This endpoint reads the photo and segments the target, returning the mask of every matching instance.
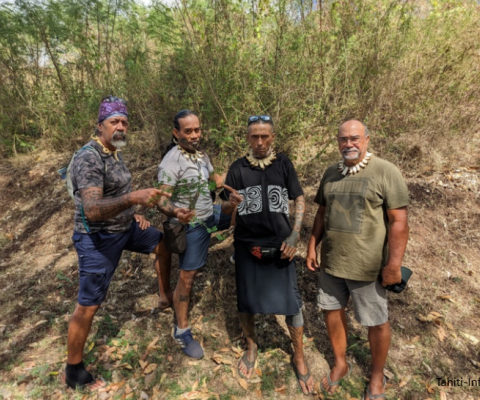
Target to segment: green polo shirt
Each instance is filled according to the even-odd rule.
[[[342,278],[361,281],[376,281],[382,267],[386,264],[388,256],[388,219],[386,211],[390,209],[397,209],[408,205],[408,192],[406,184],[399,170],[392,164],[373,155],[368,165],[357,174],[349,176],[343,176],[337,169],[338,164],[329,167],[322,178],[319,189],[315,198],[316,203],[326,207],[324,221],[325,230],[321,247],[321,268],[331,275]]]

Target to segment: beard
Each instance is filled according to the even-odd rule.
[[[345,149],[342,151],[342,155],[344,159],[344,160],[349,161],[357,160],[360,156],[360,152],[358,149],[354,148],[355,149]]]
[[[199,140],[196,142],[189,142],[188,140],[184,139],[178,139],[178,143],[179,143],[181,147],[188,151],[193,152],[200,150],[200,140]]]
[[[126,136],[125,132],[115,131],[109,143],[117,149],[119,149],[124,148],[127,144],[126,140]]]

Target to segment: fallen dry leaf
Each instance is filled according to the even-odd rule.
[[[439,329],[438,327],[437,333],[438,337],[441,342],[443,342],[446,336],[447,336],[444,329],[442,328],[444,327],[440,327]]]
[[[461,332],[462,336],[463,336],[469,340],[475,345],[479,343],[479,340],[475,337],[471,335],[464,332]]]
[[[225,347],[223,348],[221,348],[220,351],[223,352],[228,352],[231,350],[229,348]]]
[[[448,295],[441,295],[436,297],[439,299],[446,300],[451,300],[452,298],[452,296]]]
[[[441,391],[440,392],[440,400],[447,400],[447,396],[446,396],[445,392]]]
[[[220,364],[222,363],[222,358],[223,358],[222,356],[218,354],[214,354],[211,358],[215,363]]]
[[[149,364],[144,370],[144,374],[147,375],[151,373],[157,368],[157,364],[151,363],[153,364]]]
[[[198,379],[197,382],[196,380],[192,386],[192,391],[195,391],[198,387],[199,383]]]
[[[399,384],[399,388],[401,388],[407,385],[411,378],[411,376],[407,376],[403,378],[402,378]]]
[[[434,385],[430,385],[427,383],[425,383],[426,388],[428,393],[433,394],[435,391]]]
[[[255,369],[256,374],[260,377],[262,377],[262,371],[258,368]]]
[[[452,324],[448,322],[445,322],[445,324],[449,330],[454,330],[454,328]]]
[[[167,376],[167,374],[165,373],[163,373],[160,379],[160,382],[158,383],[162,384],[165,380]]]
[[[222,360],[222,364],[227,365],[233,365],[232,361],[228,360]]]
[[[188,365],[192,366],[196,366],[198,365],[198,361],[190,361],[189,360]]]
[[[263,398],[262,391],[260,389],[256,389],[255,392],[256,396],[259,398]]]
[[[386,377],[390,380],[394,378],[394,374],[390,371],[388,369],[384,368],[383,372]]]
[[[35,323],[34,327],[35,327],[39,326],[48,322],[48,320],[42,320],[38,321],[37,323]]]
[[[281,394],[285,394],[286,392],[286,386],[284,385],[279,388],[275,388],[274,391]]]
[[[211,371],[215,372],[219,370],[221,367],[222,369],[222,365],[219,365],[217,366]]]
[[[242,378],[239,378],[238,381],[240,385],[243,389],[247,391],[248,389],[248,384],[246,380]]]
[[[190,391],[192,392],[185,393],[181,395],[181,398],[191,400],[195,399],[197,400],[201,400],[205,399],[205,400],[210,398],[210,394],[209,393],[205,393],[201,391]]]
[[[142,369],[145,369],[148,364],[148,362],[141,360],[139,360],[139,363]]]

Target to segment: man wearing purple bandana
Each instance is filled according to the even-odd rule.
[[[159,264],[160,257],[165,253],[163,234],[155,228],[141,215],[134,213],[134,205],[140,205],[150,207],[157,205],[166,193],[153,188],[131,191],[131,175],[124,163],[119,150],[126,146],[126,138],[128,127],[128,114],[125,101],[110,95],[101,102],[96,130],[91,141],[76,154],[71,166],[70,174],[73,186],[75,207],[73,242],[78,255],[79,265],[79,289],[75,311],[70,319],[68,331],[68,355],[64,378],[67,385],[74,389],[88,387],[91,391],[106,385],[100,378],[96,379],[86,369],[83,363],[83,350],[95,314],[104,299],[123,250],[155,255],[155,265]]]

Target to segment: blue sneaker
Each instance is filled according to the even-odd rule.
[[[175,326],[173,331],[172,336],[177,343],[182,349],[185,355],[196,359],[200,359],[204,356],[204,352],[199,342],[195,340],[192,336],[191,330],[190,328],[183,333],[178,335],[176,334],[177,330],[177,326]]]

